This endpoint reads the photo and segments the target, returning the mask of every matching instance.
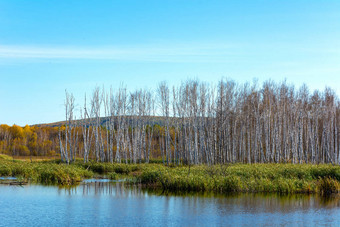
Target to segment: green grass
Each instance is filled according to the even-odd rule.
[[[12,157],[4,154],[0,154],[0,160],[12,160]]]
[[[164,190],[175,191],[212,191],[221,193],[234,192],[274,192],[286,194],[293,193],[314,193],[319,192],[325,194],[339,192],[340,186],[340,166],[322,165],[303,165],[281,164],[259,164],[255,165],[239,164],[231,165],[218,165],[210,167],[206,166],[195,166],[190,168],[190,173],[188,167],[178,167],[172,168],[159,165],[149,165],[142,168],[142,174],[136,177],[141,183],[163,188]]]
[[[128,178],[133,182],[137,182],[151,188],[158,188],[169,191],[178,192],[215,192],[219,193],[240,192],[273,192],[285,194],[302,193],[316,193],[327,194],[340,192],[340,166],[303,164],[299,165],[287,164],[237,164],[208,166],[204,165],[194,166],[175,166],[168,167],[161,164],[119,164],[88,162],[90,163],[83,163],[79,160],[70,165],[63,164],[58,161],[43,161],[30,163],[23,161],[0,159],[0,176],[14,176],[40,183],[67,184],[73,184],[80,181],[85,178],[89,178],[99,174],[115,180],[124,178]]]
[[[74,184],[80,181],[85,178],[89,178],[93,176],[93,172],[87,170],[77,166],[61,164],[57,164],[49,162],[33,162],[33,163],[22,161],[8,161],[0,160],[0,176],[12,176],[20,178],[20,179],[29,180],[33,182],[43,183],[50,184]]]

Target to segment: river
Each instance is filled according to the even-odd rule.
[[[266,226],[270,225],[305,226],[318,226],[323,225],[340,226],[340,196],[326,198],[310,195],[300,195],[280,196],[276,194],[243,194],[223,195],[201,194],[188,194],[182,195],[165,193],[160,191],[150,191],[143,189],[139,186],[127,186],[122,183],[116,183],[94,180],[85,182],[76,187],[66,188],[55,186],[46,186],[32,184],[21,186],[0,185],[0,226]]]

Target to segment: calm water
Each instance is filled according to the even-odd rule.
[[[59,188],[55,186],[30,185],[18,186],[0,185],[0,226],[265,226],[278,225],[301,226],[318,226],[322,225],[333,226],[340,226],[340,198],[336,197],[325,199],[315,196],[308,196],[302,195],[292,196],[260,195],[246,194],[225,196],[197,195],[165,195],[160,192],[148,192],[137,186],[127,188],[124,183],[94,182],[90,181],[73,188]]]

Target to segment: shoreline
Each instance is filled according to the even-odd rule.
[[[324,195],[340,193],[340,166],[333,166],[329,164],[316,165],[308,164],[234,164],[207,166],[208,165],[186,166],[165,166],[162,164],[136,164],[98,163],[94,162],[84,163],[77,161],[69,165],[57,163],[59,161],[45,161],[33,162],[0,160],[0,177],[17,177],[18,182],[31,182],[44,184],[67,185],[74,185],[84,180],[96,177],[117,180],[125,178],[127,183],[141,183],[143,187],[152,189],[154,188],[172,192],[214,192],[223,194],[236,192],[239,193],[268,193],[291,194],[320,194]]]

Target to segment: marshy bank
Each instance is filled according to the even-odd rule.
[[[219,165],[209,166],[205,165],[189,166],[165,166],[162,164],[119,164],[88,162],[90,163],[83,163],[79,161],[69,165],[63,164],[58,161],[47,161],[31,162],[15,160],[0,160],[0,177],[16,177],[23,182],[31,181],[36,183],[69,185],[76,184],[85,179],[96,177],[116,180],[125,178],[129,183],[141,183],[144,187],[151,188],[157,188],[165,191],[176,192],[214,192],[218,193],[241,192],[271,192],[284,194],[303,193],[310,193],[331,194],[340,192],[340,166],[325,165],[297,164],[241,164]]]

